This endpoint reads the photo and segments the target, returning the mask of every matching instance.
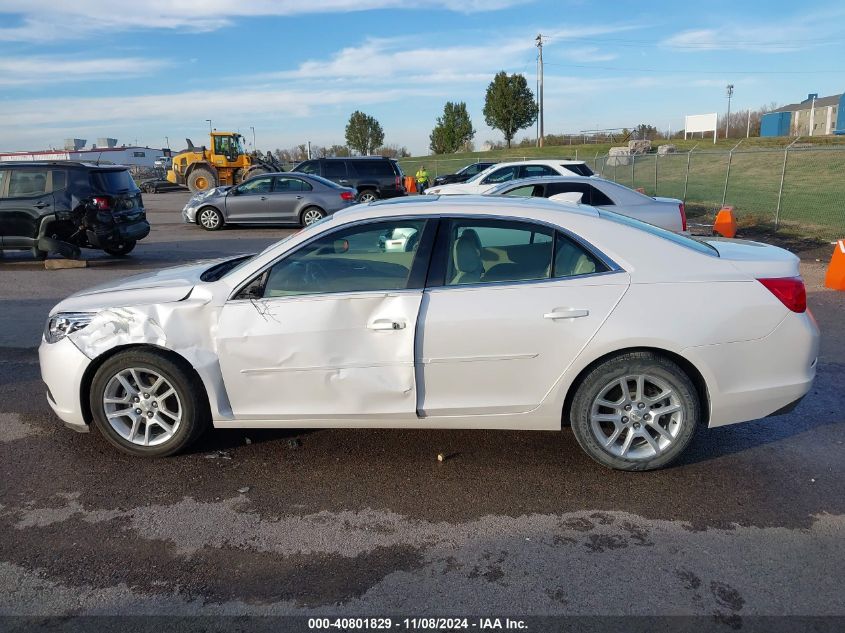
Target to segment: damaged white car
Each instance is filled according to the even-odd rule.
[[[69,427],[85,431],[93,423],[114,446],[139,456],[171,455],[183,449],[207,428],[354,427],[524,429],[557,430],[570,425],[579,444],[596,460],[615,469],[640,470],[661,467],[681,455],[699,425],[718,426],[762,417],[789,409],[809,390],[815,374],[819,331],[807,309],[797,258],[784,250],[752,242],[690,239],[604,210],[534,199],[429,196],[358,206],[338,213],[253,256],[163,270],[77,293],[52,309],[39,353],[49,404]]]

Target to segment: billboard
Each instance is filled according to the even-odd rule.
[[[718,121],[717,113],[709,113],[711,114],[689,115],[685,116],[684,138],[687,139],[687,134],[691,135],[696,132],[701,132],[703,138],[703,133],[712,131],[714,144],[716,142]]]

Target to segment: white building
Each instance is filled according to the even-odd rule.
[[[0,161],[32,161],[55,160],[72,160],[134,166],[153,167],[156,159],[164,154],[164,149],[135,146],[109,147],[74,150],[46,150],[40,151],[0,153]]]

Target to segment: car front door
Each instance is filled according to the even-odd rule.
[[[334,229],[297,248],[251,279],[224,305],[216,334],[220,366],[233,413],[237,419],[275,422],[311,420],[416,418],[417,399],[414,354],[417,319],[437,221],[417,218],[373,221]],[[383,235],[411,229],[422,236],[414,248],[406,250],[385,250]]]
[[[419,413],[425,417],[529,412],[538,406],[602,324],[629,286],[629,275],[574,238],[548,226],[519,221],[463,218],[442,219],[429,284],[424,294],[420,317],[421,330],[418,335]]]
[[[229,190],[226,196],[226,221],[231,222],[245,221],[249,222],[266,221],[269,207],[269,197],[273,187],[273,176],[261,176],[249,180]]]

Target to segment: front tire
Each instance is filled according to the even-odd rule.
[[[162,353],[151,350],[130,350],[115,355],[103,363],[94,376],[89,395],[89,402],[94,423],[107,441],[123,452],[136,456],[151,457],[169,456],[182,451],[197,439],[207,427],[210,416],[204,389],[198,377],[191,373]]]
[[[213,172],[206,168],[200,167],[196,167],[188,177],[187,182],[188,187],[192,193],[195,193],[208,190],[217,186],[217,181]]]
[[[578,443],[591,458],[607,467],[629,471],[653,470],[667,465],[679,457],[693,438],[701,416],[700,400],[695,387],[687,374],[675,362],[651,352],[630,352],[607,360],[590,371],[581,382],[573,399],[570,413],[573,432]]]
[[[326,212],[314,205],[303,210],[300,215],[300,224],[304,227],[309,226],[321,220],[326,217]]]
[[[208,231],[214,231],[219,230],[224,226],[225,222],[222,213],[217,209],[213,207],[205,207],[198,210],[196,221],[201,227]]]

